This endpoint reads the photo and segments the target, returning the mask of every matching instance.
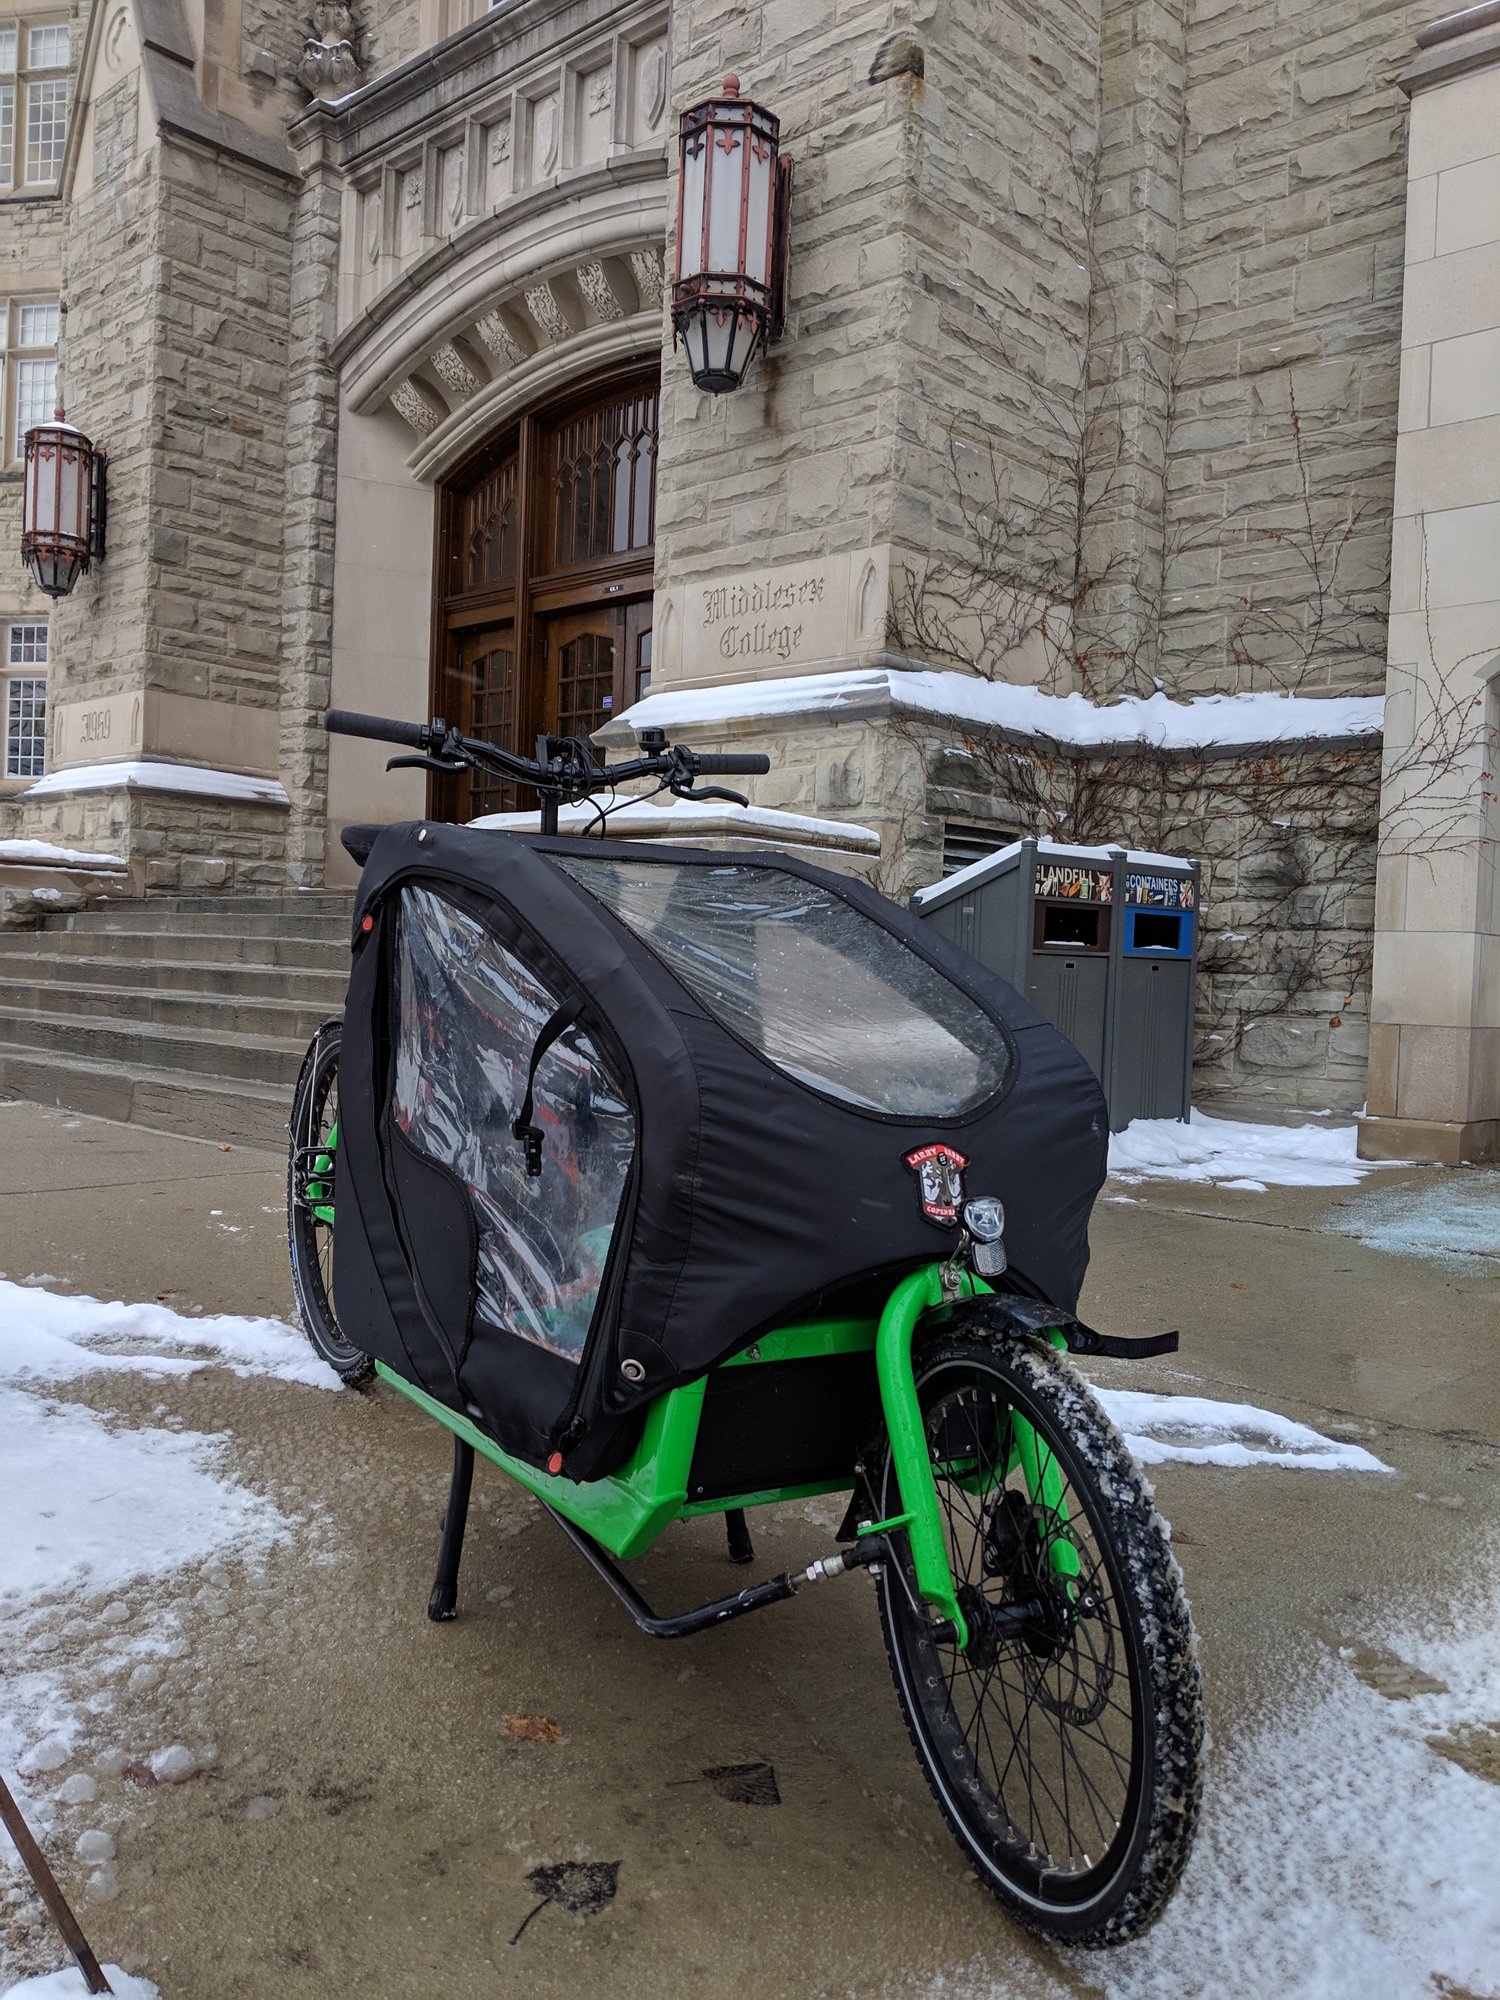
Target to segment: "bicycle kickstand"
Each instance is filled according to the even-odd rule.
[[[458,1577],[471,1491],[475,1456],[474,1447],[455,1435],[449,1498],[443,1520],[437,1572],[430,1598],[427,1616],[434,1622],[449,1622],[457,1616]]]

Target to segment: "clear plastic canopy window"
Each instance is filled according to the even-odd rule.
[[[407,888],[402,896],[398,973],[399,1013],[393,1115],[411,1145],[456,1172],[468,1188],[478,1231],[477,1305],[480,1317],[576,1363],[589,1329],[634,1150],[635,1124],[622,1087],[594,1042],[575,1024],[556,1039],[537,1064],[533,1119],[544,1135],[542,1173],[532,1178],[511,1127],[524,1098],[532,1050],[559,1002],[534,973],[471,918],[426,889]]]
[[[835,893],[778,869],[737,863],[709,866],[570,855],[552,857],[660,955],[690,990],[726,1024],[788,1075],[860,1109],[902,1117],[959,1116],[990,1098],[1007,1080],[1014,1057],[1000,1027],[941,972]]]

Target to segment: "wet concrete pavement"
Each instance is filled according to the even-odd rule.
[[[98,1723],[97,1746],[213,1745],[218,1756],[193,1783],[140,1790],[104,1781],[90,1821],[116,1831],[120,1896],[86,1911],[99,1955],[151,1973],[167,2000],[469,2000],[480,1995],[591,1996],[1086,1995],[1115,1990],[1109,1961],[1055,1954],[1009,1925],[967,1875],[919,1778],[892,1694],[869,1585],[852,1578],[746,1623],[672,1645],[641,1637],[533,1504],[481,1464],[456,1624],[434,1628],[424,1617],[449,1458],[446,1436],[390,1390],[338,1395],[214,1371],[161,1382],[123,1375],[55,1390],[120,1415],[232,1435],[235,1471],[300,1524],[254,1571],[234,1563],[163,1592],[190,1642],[152,1689],[120,1688]],[[1152,1475],[1179,1549],[1201,1634],[1216,1771],[1310,1668],[1396,1677],[1379,1640],[1395,1612],[1461,1605],[1497,1544],[1500,1390],[1495,1262],[1455,1266],[1387,1254],[1331,1229],[1374,1188],[1441,1186],[1440,1175],[1394,1172],[1356,1189],[1248,1193],[1160,1184],[1113,1188],[1097,1212],[1086,1316],[1114,1332],[1183,1328],[1182,1353],[1152,1365],[1094,1364],[1099,1382],[1256,1403],[1364,1444],[1396,1477],[1167,1465]],[[12,1104],[0,1106],[0,1271],[108,1298],[159,1298],[177,1308],[290,1315],[279,1160]],[[682,1606],[738,1584],[712,1520],[675,1529],[635,1572],[652,1601]],[[826,1551],[840,1508],[818,1501],[754,1516],[760,1575]],[[526,1874],[540,1864],[618,1862],[617,1894],[590,1917],[548,1906],[510,1943],[535,1901]],[[738,1763],[772,1765],[779,1805],[736,1801],[702,1773]],[[504,1729],[508,1713],[554,1718],[561,1740],[521,1743]],[[1262,1993],[1252,1970],[1225,1968],[1219,1994]],[[11,1942],[23,1961],[43,1933],[23,1925]],[[87,1870],[67,1857],[60,1872],[76,1894]]]

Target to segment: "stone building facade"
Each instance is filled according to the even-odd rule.
[[[1175,795],[1182,838],[1201,826],[1210,948],[1202,1025],[1205,1087],[1273,1105],[1356,1109],[1369,1093],[1371,1146],[1449,1159],[1500,1144],[1500,980],[1492,808],[1495,531],[1500,234],[1500,5],[1490,0],[1433,26],[1413,0],[764,0],[320,1],[311,20],[277,0],[97,0],[70,21],[67,146],[51,185],[0,191],[4,267],[14,300],[63,306],[59,347],[70,416],[110,451],[109,550],[70,597],[49,608],[18,571],[15,473],[0,483],[0,623],[46,628],[47,767],[4,782],[0,835],[116,857],[141,892],[348,883],[340,830],[365,819],[518,804],[385,771],[377,746],[322,735],[326,705],[449,718],[524,746],[539,727],[624,743],[648,719],[693,742],[771,749],[756,805],[871,828],[896,895],[1020,830],[1059,834],[1105,808],[1136,842]],[[673,350],[663,297],[674,254],[676,114],[733,73],[778,116],[793,169],[787,328],[732,395],[701,395]]]

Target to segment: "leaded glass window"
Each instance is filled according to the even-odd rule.
[[[46,189],[55,186],[60,175],[66,143],[70,54],[69,29],[65,20],[30,22],[0,19],[0,189]]]

